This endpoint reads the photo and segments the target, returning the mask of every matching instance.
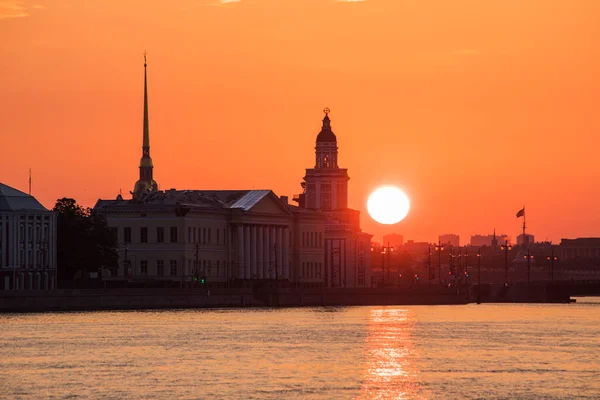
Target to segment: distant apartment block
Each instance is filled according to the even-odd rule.
[[[517,236],[517,244],[520,245],[529,245],[535,243],[534,236],[533,234],[525,234],[525,236],[522,234],[521,234]]]
[[[395,234],[391,234],[385,235],[383,237],[383,244],[384,246],[388,246],[388,245],[392,247],[396,250],[403,246],[403,235],[397,234],[393,233]]]
[[[460,242],[459,235],[453,234],[445,234],[439,236],[439,241],[444,245],[450,245],[454,247],[458,247],[460,246]]]

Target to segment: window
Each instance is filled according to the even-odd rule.
[[[208,244],[211,244],[211,228],[208,228]]]
[[[44,225],[43,228],[43,236],[44,240],[48,241],[49,240],[49,236],[48,235],[49,229],[48,225]],[[117,238],[117,228],[112,228],[110,229],[115,229],[114,235],[115,239],[116,242]]]
[[[116,242],[118,238],[118,228],[116,227],[110,227],[111,236],[113,237]],[[47,230],[48,232],[47,226],[44,226],[44,239],[47,240]]]
[[[228,234],[228,230],[226,229],[224,229],[224,244],[227,245],[228,245],[229,241]]]
[[[164,260],[157,260],[157,275],[160,276],[164,276]]]
[[[147,243],[148,241],[148,228],[146,227],[141,227],[140,230],[140,242],[143,243]]]
[[[148,261],[146,260],[141,260],[140,263],[141,274],[143,275],[147,275],[148,273]]]
[[[170,242],[173,243],[177,243],[178,241],[178,232],[177,227],[170,227]]]
[[[124,243],[131,243],[131,227],[125,227],[124,230]]]
[[[170,275],[173,276],[177,276],[177,260],[170,260]]]
[[[219,276],[219,272],[220,262],[221,261],[217,260],[216,265],[216,276]]]
[[[157,242],[160,243],[164,243],[164,236],[165,238],[164,231],[164,227],[157,227]]]
[[[306,233],[304,232],[302,232],[302,247],[305,247],[306,237]]]
[[[217,227],[216,232],[216,243],[218,246],[219,242],[220,231]]]
[[[31,242],[32,242],[33,238],[33,230],[32,225],[28,225],[28,241]]]
[[[206,232],[206,228],[202,228],[202,240],[203,244],[206,244],[206,240],[207,236]]]
[[[196,243],[197,241],[197,229],[195,226],[193,229],[193,242]]]
[[[190,227],[188,227],[188,242],[191,243],[192,243],[192,228]]]
[[[25,232],[24,224],[21,224],[20,227],[20,232],[19,234],[20,242],[24,242],[24,238]]]

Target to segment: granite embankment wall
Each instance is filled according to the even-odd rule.
[[[45,291],[8,291],[0,292],[0,312],[82,311],[96,310],[162,309],[214,308],[221,307],[278,307],[323,306],[384,305],[432,305],[505,302],[522,303],[569,302],[569,293],[546,285],[487,285],[456,288],[447,288],[434,285],[415,285],[402,287],[349,289],[297,288],[256,288],[206,289],[140,288],[63,290]]]
[[[149,288],[68,290],[0,292],[0,312],[80,311],[87,310],[167,309],[188,308],[241,307],[269,307],[324,306],[425,304],[464,304],[468,302],[468,294],[452,289],[429,287],[414,288],[350,289],[297,289],[287,288],[254,289],[250,288],[230,289],[163,289]]]

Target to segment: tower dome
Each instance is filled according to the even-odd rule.
[[[329,109],[324,109],[325,115],[323,122],[322,128],[320,132],[317,137],[316,142],[319,143],[326,143],[337,142],[337,138],[331,129],[330,118],[328,117]]]

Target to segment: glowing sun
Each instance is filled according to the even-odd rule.
[[[410,208],[410,200],[403,191],[396,187],[392,186],[384,186],[375,190],[369,197],[367,204],[368,213],[374,220],[382,224],[396,224],[406,217]]]

